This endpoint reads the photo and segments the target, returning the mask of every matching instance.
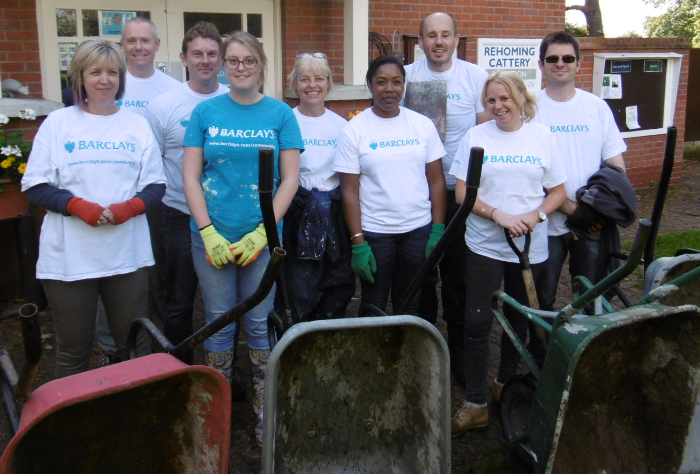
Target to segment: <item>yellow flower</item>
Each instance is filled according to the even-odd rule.
[[[14,157],[10,157],[0,163],[0,166],[3,168],[9,168],[11,165],[15,160],[15,158]]]
[[[21,163],[18,168],[18,172],[21,174],[24,174],[26,169],[27,164],[25,163]]]

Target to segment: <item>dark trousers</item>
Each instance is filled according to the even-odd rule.
[[[151,320],[159,326],[163,323],[163,309],[167,295],[165,287],[165,261],[163,237],[162,219],[163,209],[166,206],[160,201],[146,212],[150,232],[152,249],[155,262],[155,265],[149,267],[148,284],[149,293],[148,296],[148,315]]]
[[[432,225],[428,224],[422,227],[408,232],[397,234],[387,234],[364,231],[364,236],[372,251],[377,263],[377,270],[374,276],[375,283],[362,280],[362,306],[373,304],[382,311],[386,311],[390,289],[391,293],[392,304],[397,305],[411,281],[418,272],[425,258],[425,250]],[[408,300],[404,304],[404,314],[417,315],[420,292],[414,295],[407,296]]]
[[[523,304],[529,303],[519,263],[509,263],[476,254],[467,248],[466,267],[467,290],[466,294],[465,331],[464,345],[466,377],[466,400],[474,404],[486,404],[487,390],[487,379],[489,368],[489,341],[493,320],[493,314],[490,308],[492,294],[499,289],[502,281],[507,294]],[[516,375],[520,359],[520,355],[504,330],[501,340],[501,360],[497,380],[503,384]],[[528,319],[509,307],[504,307],[504,315],[520,339],[525,343],[528,330]],[[542,271],[544,263],[530,265],[535,281]]]
[[[163,329],[165,337],[175,346],[193,334],[193,306],[198,283],[198,279],[193,263],[191,241],[190,216],[174,208],[164,205],[162,215],[162,238],[164,254],[164,278],[165,300],[163,308]],[[192,353],[188,352],[177,357],[185,363],[192,364]]]

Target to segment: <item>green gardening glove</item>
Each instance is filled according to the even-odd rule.
[[[445,229],[445,224],[431,224],[431,230],[425,250],[425,258],[427,259],[432,252],[441,237],[444,233]],[[443,258],[441,256],[440,260]]]
[[[230,242],[220,234],[216,230],[212,224],[200,229],[200,234],[204,243],[208,258],[207,260],[214,266],[219,269],[225,264],[234,261],[234,257],[229,249]]]
[[[351,267],[354,273],[362,279],[374,284],[374,278],[372,274],[376,272],[377,269],[376,264],[376,260],[368,243],[365,242],[361,244],[352,245],[352,254]]]
[[[229,245],[230,249],[235,258],[236,263],[244,267],[253,262],[258,256],[267,244],[267,239],[264,225],[261,223],[255,230],[243,236],[241,240]]]

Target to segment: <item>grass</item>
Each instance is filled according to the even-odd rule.
[[[683,154],[684,160],[693,161],[700,161],[700,147],[686,147]]]
[[[673,256],[676,252],[682,248],[689,248],[700,249],[700,231],[696,230],[666,234],[658,236],[654,252],[654,258],[656,259],[664,257]],[[631,250],[632,242],[623,243],[622,249],[628,252]]]

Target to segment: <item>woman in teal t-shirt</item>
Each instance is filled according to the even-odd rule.
[[[300,151],[304,147],[298,125],[291,108],[282,102],[266,96],[261,93],[266,67],[266,59],[261,43],[249,33],[238,31],[224,40],[223,58],[231,92],[200,103],[191,116],[184,141],[183,187],[192,216],[191,228],[193,232],[192,244],[193,258],[206,308],[206,322],[210,323],[234,306],[240,298],[246,298],[257,288],[269,259],[269,255],[258,195],[258,153],[261,146],[273,146],[275,156],[275,174],[280,179],[273,201],[275,216],[278,224],[290,205],[298,186]],[[257,444],[262,445],[264,375],[270,351],[267,336],[266,318],[273,306],[274,289],[262,303],[244,315],[253,370],[254,408],[257,418],[255,432]],[[205,341],[207,365],[216,369],[231,380],[235,324],[231,324]]]

